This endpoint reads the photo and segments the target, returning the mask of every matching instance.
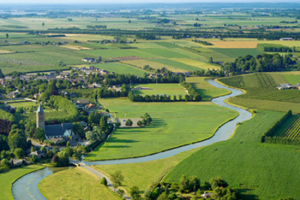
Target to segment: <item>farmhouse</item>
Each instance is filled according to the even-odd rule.
[[[300,90],[300,83],[298,83],[293,86],[295,89],[296,89]]]
[[[277,85],[276,89],[277,88],[279,90],[291,89],[293,87],[292,84],[286,83],[285,84],[281,84]]]
[[[95,59],[93,58],[83,58],[82,61],[87,62],[95,62]]]
[[[36,113],[36,124],[37,128],[41,128],[45,130],[45,136],[48,141],[51,138],[56,138],[69,137],[73,135],[74,135],[72,129],[72,123],[65,123],[53,125],[49,125],[45,126],[45,115],[41,105],[40,104]]]
[[[149,90],[149,88],[147,87],[138,87],[140,86],[133,88],[136,90]]]
[[[17,90],[12,92],[11,91],[8,95],[7,93],[7,98],[16,98],[16,95],[19,94],[19,91]]]
[[[90,103],[88,100],[83,99],[81,100],[77,100],[76,103],[82,105],[86,105]]]
[[[293,41],[295,39],[291,38],[280,38],[280,41]]]
[[[29,154],[30,157],[34,155],[38,156],[36,157],[40,159],[40,158],[45,156],[45,153],[42,151],[34,151]]]

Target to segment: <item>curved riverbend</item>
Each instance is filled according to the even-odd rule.
[[[68,167],[60,168],[50,168],[46,167],[46,168],[30,173],[22,177],[15,182],[13,184],[12,188],[12,192],[14,199],[19,200],[47,200],[41,193],[38,188],[38,185],[42,179],[46,178],[46,177],[55,173],[62,170],[69,169]]]
[[[183,152],[197,148],[206,146],[211,144],[229,139],[234,132],[237,123],[242,122],[248,120],[252,117],[251,113],[241,108],[230,105],[224,102],[225,99],[236,96],[241,95],[243,91],[236,89],[227,87],[220,84],[215,81],[210,79],[206,81],[214,87],[230,90],[231,94],[215,98],[211,101],[217,105],[231,109],[237,111],[239,114],[239,116],[232,120],[222,125],[216,132],[214,136],[206,140],[202,141],[192,144],[176,148],[144,157],[131,158],[127,159],[112,160],[102,161],[94,161],[90,162],[86,161],[81,161],[86,165],[102,165],[119,164],[134,163],[150,161],[171,157],[182,152]]]
[[[92,162],[82,161],[85,165],[104,165],[117,164],[134,163],[150,161],[161,159],[173,156],[180,153],[197,148],[206,146],[211,144],[229,139],[234,132],[237,123],[242,122],[248,120],[252,117],[251,113],[241,108],[230,105],[224,102],[225,99],[236,96],[242,94],[241,90],[230,88],[222,85],[213,80],[207,80],[208,83],[215,87],[230,90],[231,94],[215,98],[211,101],[217,105],[229,108],[238,112],[239,116],[221,126],[216,132],[214,136],[206,140],[192,144],[176,148],[159,153],[143,157],[134,158],[128,159],[112,160],[104,161],[96,161]],[[38,185],[42,179],[56,172],[55,168],[44,168],[44,169],[33,172],[24,176],[16,181],[13,185],[12,191],[13,195],[16,200],[30,200],[34,199],[41,200],[46,200],[46,198],[42,195],[38,189]]]

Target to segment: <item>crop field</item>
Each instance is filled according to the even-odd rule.
[[[86,54],[89,54],[95,56],[100,56],[100,55],[105,58],[120,57],[133,56],[137,56],[143,58],[148,58],[161,57],[160,55],[156,55],[151,53],[150,49],[145,49],[150,51],[148,52],[146,52],[142,49],[136,50],[138,49],[109,49],[107,50],[95,50],[85,51]]]
[[[299,83],[300,83],[300,75],[283,75],[287,81],[287,83],[294,84],[292,85]]]
[[[125,61],[123,62],[131,65],[134,65],[142,69],[145,65],[149,65],[152,68],[156,69],[160,69],[164,67],[169,70],[173,71],[174,72],[182,72],[187,70],[185,70],[179,69],[165,64],[153,61],[151,60],[153,59],[148,59],[150,60],[131,60]]]
[[[163,42],[157,42],[153,43],[167,48],[178,48],[180,47],[174,44],[175,43]]]
[[[185,91],[183,87],[178,84],[166,84],[160,83],[158,84],[136,84],[131,86],[136,87],[145,87],[150,89],[148,90],[134,90],[135,95],[136,94],[147,95],[154,95],[158,94],[162,95],[167,94],[165,95],[170,95],[172,99],[175,94],[178,98],[178,95],[182,95],[183,99],[186,94],[187,94]]]
[[[199,55],[204,57],[204,59],[205,57],[207,62],[211,56],[215,62],[218,61],[222,61],[226,62],[224,61],[230,62],[234,61],[235,58],[230,57],[218,52],[217,52],[210,48],[192,48],[194,49],[198,51],[199,51]]]
[[[137,128],[117,129],[111,136],[105,144],[98,147],[85,158],[88,161],[96,160],[115,159],[142,156],[147,155],[186,144],[202,140],[212,136],[219,126],[229,120],[237,116],[236,112],[213,104],[209,102],[193,102],[181,103],[177,102],[165,103],[143,103],[131,102],[127,99],[123,98],[116,98],[112,99],[100,99],[99,102],[111,111],[116,113],[116,117],[124,118],[126,113],[126,118],[138,118],[148,112],[154,121],[145,127]]]
[[[219,65],[215,65],[207,63],[194,60],[185,58],[173,58],[172,60],[180,62],[184,64],[190,65],[191,66],[198,67],[198,68],[206,70],[211,69],[220,69],[220,66]]]
[[[209,42],[213,44],[214,45],[210,47],[217,48],[234,48],[232,49],[241,48],[256,48],[257,46],[257,42],[255,41],[213,41]]]
[[[163,65],[172,66],[174,68],[178,69],[179,72],[179,69],[186,71],[196,71],[200,69],[200,68],[193,66],[185,64],[184,63],[169,59],[151,59],[151,61],[163,64]]]
[[[281,136],[281,137],[285,137],[291,139],[300,139],[300,117],[298,117],[287,129]]]
[[[260,51],[255,48],[256,49],[246,48],[227,48],[229,49],[223,48],[214,48],[213,50],[219,53],[226,55],[226,56],[234,58],[234,59],[240,56],[245,57],[243,56],[250,55],[251,55],[255,57],[258,55],[263,54]]]
[[[0,200],[14,200],[14,198],[12,194],[12,184],[19,178],[29,173],[43,168],[42,166],[32,165],[28,166],[27,166],[20,168],[11,170],[7,172],[3,173],[0,174],[0,185],[1,193]]]
[[[211,85],[206,81],[204,80],[207,78],[203,77],[188,77],[186,80],[186,82],[190,83],[196,90],[201,96],[203,101],[210,101],[211,99],[216,97],[225,95],[230,93],[230,91],[223,89],[217,88]]]
[[[286,82],[283,76],[279,74],[263,73],[257,73],[248,75],[240,76],[236,76],[228,78],[224,78],[218,79],[225,84],[233,87],[244,88],[261,88],[276,87],[277,84],[282,83],[286,83]]]
[[[92,66],[113,72],[121,74],[131,74],[141,76],[146,72],[138,68],[127,65],[122,64],[118,63],[104,63],[102,64],[96,64]]]
[[[76,167],[78,168],[73,168],[61,171],[49,176],[42,180],[39,184],[39,189],[44,196],[48,199],[63,199],[70,200],[91,199],[97,199],[101,196],[101,199],[117,200],[121,199],[118,197],[106,187],[100,183],[101,180],[97,176],[86,170],[80,167]]]
[[[259,195],[259,199],[274,199],[292,197],[298,200],[300,193],[296,186],[300,184],[300,177],[291,175],[300,173],[300,168],[294,166],[300,165],[300,156],[299,152],[300,148],[291,146],[266,144],[260,143],[261,135],[279,119],[284,114],[279,112],[265,111],[259,111],[252,119],[245,122],[238,126],[234,135],[231,139],[205,147],[196,152],[184,160],[172,169],[163,180],[165,182],[179,182],[181,175],[190,176],[195,175],[200,179],[202,184],[207,181],[212,177],[218,176],[227,181],[230,186],[237,189],[241,187],[248,189],[248,195],[245,193],[242,199],[256,199]],[[286,158],[289,158],[289,163],[286,162]]]
[[[184,159],[199,149],[192,149],[194,150],[187,151],[168,158],[145,162],[137,163],[122,164],[110,165],[97,165],[91,166],[95,169],[105,174],[109,177],[113,173],[116,171],[121,170],[124,177],[124,181],[123,186],[128,192],[132,186],[139,185],[140,193],[142,194],[146,188],[150,186],[151,184],[159,181],[168,172],[175,166]]]
[[[292,110],[293,114],[299,114],[300,112],[300,105],[299,103],[295,103],[278,101],[267,100],[255,99],[245,98],[239,97],[229,98],[229,102],[246,107],[247,108],[251,109],[270,110],[278,111],[283,112],[287,112],[288,110]]]
[[[137,47],[138,49],[149,48],[164,48],[164,47],[158,44],[154,43],[153,43],[147,42],[149,43],[135,43],[127,44],[132,47]]]
[[[154,48],[151,48],[147,49],[140,49],[140,52],[142,52],[153,55],[156,55],[151,57],[156,57],[173,58],[195,58],[199,57],[197,55],[186,51],[182,49],[176,48],[165,49],[163,48],[158,49]]]

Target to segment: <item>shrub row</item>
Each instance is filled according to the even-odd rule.
[[[300,139],[291,139],[284,137],[265,137],[265,143],[277,144],[281,144],[290,145],[300,146]]]

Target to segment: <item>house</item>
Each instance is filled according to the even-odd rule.
[[[285,84],[281,84],[277,85],[276,89],[277,88],[279,90],[291,89],[293,87],[292,84],[286,83]]]
[[[280,38],[280,41],[293,41],[295,39],[291,38]]]
[[[90,103],[88,100],[83,99],[81,100],[77,100],[76,102],[77,104],[86,105]]]
[[[29,156],[30,157],[34,155],[38,156],[36,157],[40,159],[41,158],[45,156],[45,153],[42,151],[34,151],[30,153]]]
[[[79,71],[79,68],[77,67],[74,68],[75,71]]]
[[[45,135],[47,140],[51,138],[56,138],[69,137],[75,134],[73,133],[72,128],[72,123],[63,123],[61,124],[49,125],[45,126]]]
[[[21,166],[22,165],[24,160],[22,159],[14,159],[12,160],[15,167],[16,166]]]
[[[94,70],[97,69],[93,66],[89,66],[89,70]]]
[[[10,81],[16,79],[12,76],[5,76],[5,81]]]
[[[95,82],[91,85],[93,85],[97,88],[101,87],[101,84],[99,84]]]
[[[213,193],[205,192],[203,192],[205,193],[200,196],[204,198],[207,199],[212,197]]]
[[[103,74],[101,75],[105,75],[109,72],[107,70],[103,70],[99,73]]]
[[[136,87],[133,89],[138,90],[149,90],[149,88],[147,87]]]
[[[5,82],[5,78],[0,78],[0,85],[3,85]]]
[[[87,62],[95,62],[95,59],[93,58],[83,58],[82,61]]]
[[[85,107],[89,109],[97,109],[97,105],[96,107],[95,105],[91,103],[85,106]]]
[[[89,84],[88,87],[90,89],[92,89],[96,87],[92,84]]]
[[[300,83],[298,83],[293,86],[295,89],[296,89],[300,90]]]
[[[11,99],[12,98],[16,98],[16,95],[20,93],[19,92],[18,90],[11,92],[5,96],[7,96],[7,98]]]
[[[84,127],[88,126],[87,125],[87,123],[83,121],[78,122]]]
[[[58,75],[54,78],[57,80],[64,80],[65,78],[66,77],[62,75]]]
[[[36,93],[32,96],[36,99],[40,96],[40,93]]]
[[[54,145],[58,145],[57,144],[64,141],[64,139],[62,138],[50,138],[49,141],[54,143]]]

